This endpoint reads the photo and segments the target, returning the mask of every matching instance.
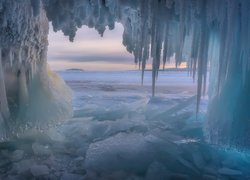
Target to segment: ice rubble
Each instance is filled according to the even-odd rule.
[[[153,95],[155,83],[162,59],[164,65],[171,56],[175,55],[177,67],[183,61],[188,61],[188,66],[192,69],[191,73],[195,77],[197,73],[198,89],[197,111],[199,106],[200,98],[206,88],[207,70],[209,66],[211,72],[210,95],[211,102],[209,108],[206,129],[207,138],[214,143],[248,149],[250,145],[249,138],[249,92],[250,85],[249,80],[250,67],[249,58],[250,49],[248,44],[250,36],[249,29],[250,24],[248,11],[250,4],[249,0],[158,0],[130,0],[126,1],[118,0],[73,0],[69,1],[51,0],[26,0],[19,2],[12,0],[0,0],[1,25],[0,29],[2,33],[0,37],[1,45],[0,81],[1,89],[1,112],[0,119],[2,123],[9,124],[8,117],[16,113],[19,119],[26,119],[31,113],[24,113],[30,108],[25,105],[34,107],[34,112],[31,118],[31,126],[48,124],[43,120],[57,120],[70,114],[68,95],[53,93],[52,87],[46,71],[46,56],[48,25],[48,20],[52,22],[55,31],[61,30],[73,41],[77,29],[83,25],[95,28],[102,36],[107,26],[113,30],[115,22],[119,22],[124,26],[123,43],[129,52],[133,53],[136,61],[144,71],[146,62],[149,58],[153,58],[153,69],[152,73],[153,83]],[[45,107],[54,108],[53,112],[49,112],[50,119],[39,114],[47,113],[48,109],[40,110]],[[33,97],[38,95],[40,90],[40,100],[46,100],[40,107]],[[21,123],[17,126],[25,124],[29,126],[30,123]],[[35,86],[29,88],[33,81]],[[61,87],[65,85],[62,83],[57,84]],[[18,88],[14,82],[19,82]],[[37,79],[40,79],[40,84]]]
[[[101,180],[105,179],[110,180],[127,180],[131,179],[140,180],[169,179],[246,179],[250,173],[249,169],[250,163],[249,156],[240,154],[240,155],[215,148],[206,144],[202,138],[201,127],[201,119],[197,119],[190,113],[186,116],[186,112],[194,112],[195,101],[191,96],[192,102],[183,108],[182,104],[184,99],[189,100],[189,94],[186,98],[173,96],[170,98],[161,100],[172,103],[149,102],[138,111],[133,111],[141,101],[149,98],[149,92],[147,97],[143,97],[139,95],[139,91],[135,91],[131,95],[137,94],[137,99],[128,100],[131,94],[122,93],[124,95],[115,98],[124,98],[126,104],[131,109],[121,108],[119,110],[123,117],[112,119],[107,118],[106,120],[94,119],[96,111],[90,111],[87,117],[79,117],[66,122],[61,126],[45,133],[41,133],[37,131],[19,137],[19,139],[0,144],[1,149],[0,154],[1,159],[0,164],[0,179],[62,179],[69,180],[74,179]],[[166,118],[163,112],[174,107],[178,107],[173,115]],[[112,101],[102,99],[103,104],[111,104],[117,101],[113,97]],[[154,119],[155,115],[163,114],[160,119]],[[96,98],[92,103],[100,103],[100,99]],[[115,112],[118,110],[112,107],[110,110]],[[134,104],[131,108],[131,100]],[[177,119],[181,116],[185,118]]]

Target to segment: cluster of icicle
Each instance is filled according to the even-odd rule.
[[[33,128],[37,128],[41,129],[48,126],[56,121],[60,120],[63,116],[67,117],[71,117],[71,110],[70,93],[68,89],[63,91],[66,87],[63,81],[59,78],[47,68],[47,49],[48,43],[47,39],[49,26],[47,18],[41,1],[34,1],[26,0],[22,1],[10,0],[0,0],[0,86],[0,139],[4,140],[9,137],[18,135],[28,129]]]
[[[208,139],[214,143],[240,147],[250,147],[250,143],[245,139],[250,138],[250,116],[248,108],[250,104],[250,84],[249,80],[250,72],[250,62],[249,58],[250,52],[249,44],[250,36],[250,0],[244,0],[63,0],[25,0],[21,2],[12,0],[0,0],[1,21],[0,30],[5,33],[0,38],[2,45],[7,44],[7,50],[1,47],[2,51],[3,72],[9,62],[7,57],[17,56],[18,50],[22,46],[22,53],[33,54],[28,61],[27,57],[25,61],[29,66],[33,63],[45,58],[35,57],[43,47],[47,47],[46,30],[44,36],[39,36],[40,31],[45,28],[41,19],[44,15],[43,5],[48,19],[52,24],[55,31],[61,30],[72,42],[78,28],[84,25],[95,29],[102,35],[107,27],[113,30],[115,22],[119,22],[124,26],[123,43],[129,52],[134,54],[135,60],[144,72],[147,59],[152,58],[153,62],[152,76],[153,80],[153,94],[159,67],[169,61],[171,56],[175,56],[176,66],[186,60],[193,76],[198,81],[197,96],[197,112],[200,102],[200,98],[206,89],[208,67],[211,75],[209,92],[211,101],[208,113],[207,133]],[[6,105],[6,97],[1,89],[1,99]],[[5,9],[12,11],[7,13]],[[25,27],[26,30],[19,30]],[[4,22],[9,19],[9,23]],[[37,26],[33,26],[37,21]],[[0,83],[4,84],[3,79]]]

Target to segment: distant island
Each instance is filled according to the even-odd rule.
[[[86,70],[83,69],[75,68],[71,68],[66,70],[67,71],[71,71],[84,72]]]

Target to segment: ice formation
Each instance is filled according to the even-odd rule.
[[[70,117],[72,112],[71,108],[70,91],[59,77],[50,71],[47,66],[47,49],[48,43],[47,39],[49,26],[47,18],[42,6],[42,2],[38,1],[31,1],[27,0],[23,1],[8,0],[4,1],[0,1],[0,60],[0,104],[1,138],[4,138],[16,135],[28,128],[35,127],[41,129],[47,127],[54,122],[61,120],[63,116]]]
[[[206,89],[207,69],[209,68],[211,73],[210,82],[210,104],[208,112],[208,120],[205,129],[208,138],[212,143],[243,148],[250,148],[249,121],[250,89],[249,72],[250,62],[249,58],[250,20],[249,12],[250,4],[249,0],[136,0],[70,0],[66,1],[54,0],[25,0],[21,2],[12,0],[0,0],[1,23],[0,27],[1,33],[0,39],[1,43],[0,48],[2,52],[0,65],[1,105],[1,118],[6,124],[15,111],[22,111],[21,116],[26,118],[25,111],[31,106],[36,109],[34,115],[40,112],[44,112],[43,107],[55,107],[52,114],[57,111],[55,120],[62,117],[59,112],[70,112],[68,98],[61,100],[61,96],[53,92],[46,70],[46,56],[48,21],[52,21],[53,27],[55,31],[61,30],[73,41],[77,29],[84,25],[96,29],[102,36],[107,26],[113,30],[115,22],[119,22],[124,26],[123,43],[129,52],[134,54],[136,61],[144,71],[146,62],[149,58],[153,58],[153,69],[152,73],[153,83],[153,95],[155,83],[161,63],[165,64],[174,55],[177,67],[182,61],[187,61],[193,76],[197,77],[198,85],[197,92],[198,96],[197,107],[199,107],[200,98]],[[42,92],[39,100],[43,100],[52,91],[51,97],[42,108],[34,100],[39,94],[38,90]],[[30,117],[36,124],[41,122],[39,118]],[[13,98],[18,100],[18,105],[12,102]],[[53,98],[60,100],[56,102]]]

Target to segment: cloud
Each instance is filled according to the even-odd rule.
[[[66,55],[56,55],[48,57],[54,61],[62,61],[79,62],[106,62],[123,63],[133,63],[133,59],[129,56],[113,55],[108,54],[98,55],[73,55],[70,54]]]

